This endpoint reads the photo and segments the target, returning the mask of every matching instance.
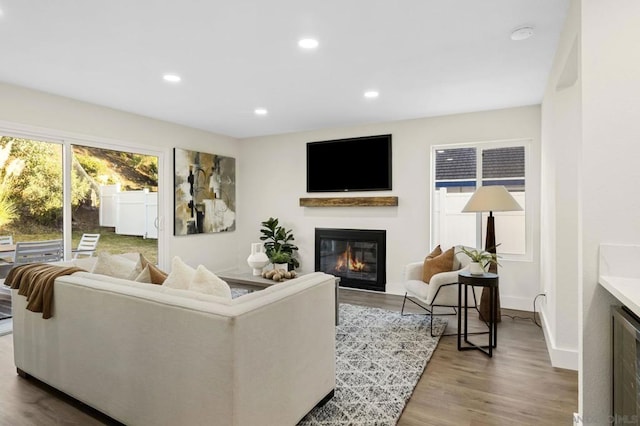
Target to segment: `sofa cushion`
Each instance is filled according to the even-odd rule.
[[[189,290],[206,294],[210,294],[231,299],[231,293],[229,285],[212,272],[207,269],[202,265],[199,265],[189,285]]]
[[[135,267],[129,279],[139,282],[150,283],[159,285],[163,284],[168,275],[168,274],[160,269],[146,258],[141,252],[140,254]]]
[[[427,283],[431,280],[432,276],[438,273],[452,271],[453,269],[454,251],[454,247],[451,248],[442,253],[441,254],[431,258],[427,257],[424,262],[423,271],[423,281]]]
[[[148,265],[147,264],[133,280],[134,281],[144,283],[152,283],[150,272]]]
[[[121,278],[125,279],[129,278],[136,265],[136,262],[122,255],[114,255],[104,252],[100,252],[91,271],[92,273],[105,275],[117,278]]]
[[[167,277],[164,281],[162,285],[171,288],[187,290],[195,274],[196,270],[182,261],[182,260],[179,256],[175,256],[172,261],[171,270]]]

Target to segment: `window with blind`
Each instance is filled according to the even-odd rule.
[[[486,217],[489,213],[462,213],[461,211],[478,186],[503,185],[523,208],[521,212],[494,212],[496,229],[496,243],[500,244],[498,251],[500,255],[516,258],[529,255],[526,220],[526,178],[528,141],[518,141],[509,143],[480,143],[461,146],[450,145],[434,148],[432,154],[433,177],[432,196],[432,245],[440,244],[449,245],[462,244],[483,249],[486,232]]]

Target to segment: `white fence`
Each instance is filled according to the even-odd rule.
[[[477,247],[476,239],[477,213],[465,213],[461,212],[473,193],[448,193],[445,187],[435,191],[434,201],[433,230],[434,243],[443,245],[442,248],[460,244],[472,247]],[[526,254],[525,197],[525,192],[512,192],[511,194],[523,209],[523,211],[513,212],[494,212],[495,222],[496,243],[500,245],[498,252],[505,254]],[[481,248],[484,248],[484,240],[486,233],[486,224],[488,213],[483,213],[481,222],[483,240]]]
[[[158,204],[156,192],[150,192],[146,189],[137,191],[120,191],[120,184],[114,185],[100,185],[100,226],[111,227],[115,227],[116,234],[139,236],[146,238],[158,239],[157,218]]]

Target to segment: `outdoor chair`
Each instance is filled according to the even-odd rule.
[[[2,235],[0,238],[0,246],[4,246],[5,251],[0,248],[0,278],[4,277],[8,271],[13,265],[14,258],[13,253],[14,253],[9,246],[13,246],[13,239],[12,235]]]
[[[57,240],[20,242],[16,243],[15,255],[14,260],[14,265],[19,265],[32,263],[53,262],[62,260],[64,255],[63,248],[63,242],[62,238]]]
[[[94,254],[101,234],[89,234],[85,233],[82,236],[77,248],[73,250],[74,254],[73,258],[76,259],[80,256],[87,257],[92,257]]]

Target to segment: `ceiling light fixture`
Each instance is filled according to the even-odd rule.
[[[511,34],[511,39],[515,41],[517,41],[524,40],[529,38],[534,34],[534,30],[532,27],[526,26],[525,27],[521,27],[514,30]]]
[[[379,92],[375,91],[371,90],[373,91],[367,91],[364,93],[364,97],[367,98],[371,99],[376,98],[379,96]]]
[[[298,46],[304,49],[314,49],[318,47],[319,43],[316,39],[309,38],[305,38],[300,40],[299,39]]]
[[[267,115],[268,111],[264,108],[256,108],[254,111],[255,114],[258,115]]]
[[[163,77],[164,80],[168,82],[175,83],[179,82],[181,81],[181,77],[177,75],[173,74],[164,74]]]

